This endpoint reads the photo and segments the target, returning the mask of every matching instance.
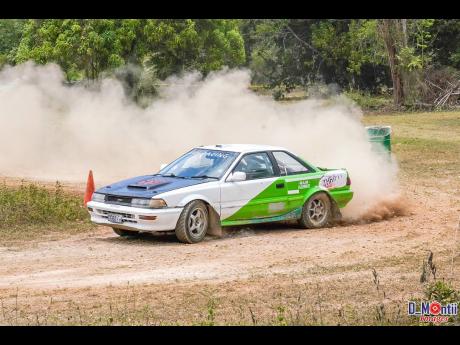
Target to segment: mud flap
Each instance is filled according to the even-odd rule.
[[[220,222],[220,217],[218,213],[214,210],[214,208],[209,205],[207,205],[209,217],[209,226],[207,231],[207,235],[215,236],[218,237],[222,237],[223,233],[222,228]]]

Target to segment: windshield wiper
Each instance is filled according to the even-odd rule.
[[[205,175],[200,175],[198,176],[192,176],[189,178],[210,178],[218,180],[220,179],[217,177]]]
[[[167,177],[172,177],[186,179],[189,177],[177,176],[176,175],[172,173],[170,174],[162,175],[161,173],[160,176]]]

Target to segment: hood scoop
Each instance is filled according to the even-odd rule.
[[[143,190],[151,190],[156,188],[170,183],[171,182],[164,179],[156,178],[150,178],[152,179],[148,179],[140,181],[135,184],[129,184],[127,187],[129,188]]]
[[[147,190],[148,188],[147,186],[131,185],[126,186],[129,188],[136,189]]]

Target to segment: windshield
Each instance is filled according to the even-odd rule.
[[[159,174],[165,176],[171,176],[189,178],[213,178],[217,179],[221,178],[234,160],[238,156],[238,152],[202,149],[197,148],[185,154],[161,170],[160,170]]]

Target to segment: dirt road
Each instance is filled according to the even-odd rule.
[[[454,243],[460,208],[459,198],[450,190],[442,191],[436,186],[432,187],[411,181],[402,186],[410,206],[405,215],[362,224],[344,224],[317,230],[305,230],[285,225],[269,225],[228,230],[222,238],[208,237],[202,243],[187,245],[178,242],[173,235],[122,238],[114,234],[110,228],[98,227],[95,231],[52,240],[29,241],[15,246],[0,247],[0,296],[3,319],[0,324],[49,324],[50,308],[56,309],[56,324],[74,323],[76,310],[82,324],[95,322],[94,312],[102,313],[97,322],[105,324],[113,321],[113,298],[124,298],[116,323],[150,323],[148,315],[126,320],[126,287],[132,286],[143,296],[141,305],[153,307],[160,323],[199,323],[202,318],[200,310],[206,310],[208,301],[203,292],[210,289],[222,300],[220,322],[233,324],[237,322],[254,323],[254,316],[240,312],[249,303],[256,302],[253,307],[266,322],[273,323],[273,301],[283,294],[289,298],[303,294],[310,296],[302,305],[312,305],[320,293],[327,303],[321,307],[324,312],[329,310],[320,323],[335,324],[339,321],[337,311],[346,306],[351,309],[352,324],[367,323],[375,317],[368,313],[380,299],[372,283],[372,269],[376,269],[387,294],[398,308],[409,299],[421,293],[420,276],[422,263],[430,249],[434,254],[438,277],[452,280],[458,285],[460,278],[460,238]],[[304,312],[314,318],[303,322],[315,323],[315,312]],[[82,321],[81,310],[87,310],[86,321]],[[299,308],[299,297],[295,297],[294,308]]]
[[[397,258],[403,260],[415,257],[420,261],[424,251],[430,250],[451,249],[453,231],[456,221],[456,210],[435,205],[445,205],[451,202],[449,196],[438,195],[437,200],[423,198],[413,194],[410,198],[415,202],[410,215],[367,224],[338,226],[332,228],[316,230],[305,230],[279,225],[251,228],[234,229],[226,233],[223,238],[207,238],[203,243],[188,245],[178,243],[173,236],[154,236],[146,235],[139,238],[122,238],[114,234],[110,228],[100,227],[93,233],[80,235],[55,241],[31,243],[24,246],[0,248],[0,289],[25,288],[39,289],[78,288],[87,286],[152,283],[162,283],[235,280],[261,275],[269,276],[278,273],[308,272],[320,267],[327,270],[375,264]]]

